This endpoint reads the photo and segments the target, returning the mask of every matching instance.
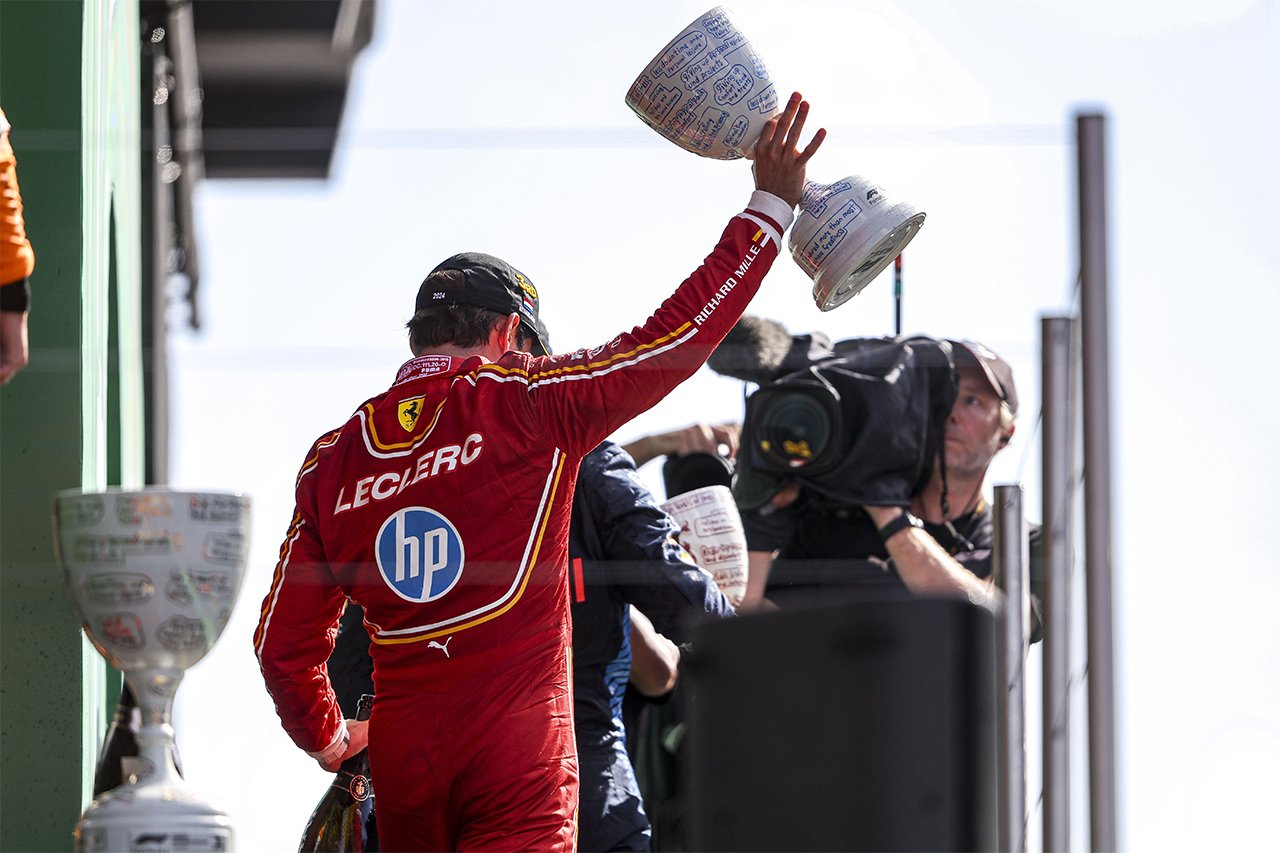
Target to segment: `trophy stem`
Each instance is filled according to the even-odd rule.
[[[150,725],[171,725],[174,697],[183,677],[183,670],[179,669],[146,667],[126,670],[125,679],[134,695],[141,713],[141,722],[144,727]]]
[[[138,782],[144,781],[150,784],[180,784],[181,776],[174,761],[176,745],[175,734],[172,726],[165,724],[144,724],[138,731],[139,754],[142,761]]]
[[[142,721],[137,736],[140,764],[137,781],[164,783],[182,778],[176,764],[176,740],[172,720],[174,696],[183,676],[182,670],[145,668],[126,671],[125,678],[137,701]]]

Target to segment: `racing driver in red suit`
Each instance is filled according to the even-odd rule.
[[[809,106],[796,94],[764,130],[754,150],[755,192],[746,211],[732,217],[714,251],[644,324],[594,349],[551,357],[517,351],[521,336],[536,336],[538,294],[528,277],[496,258],[471,252],[445,260],[423,281],[409,328],[413,358],[402,366],[391,388],[362,404],[345,424],[315,441],[296,481],[296,507],[253,640],[262,672],[286,732],[329,771],[367,745],[377,784],[378,833],[384,850],[572,850],[575,844],[578,773],[573,726],[566,546],[579,460],[622,424],[649,408],[697,370],[743,313],[777,254],[802,193],[806,164],[826,135],[820,129],[802,152],[797,148]],[[343,719],[325,667],[347,598],[362,604],[371,637],[377,702],[368,724]]]

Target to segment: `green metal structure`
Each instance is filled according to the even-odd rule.
[[[0,392],[0,850],[70,850],[74,825],[89,800],[97,751],[120,681],[84,639],[63,588],[54,558],[50,517],[51,496],[60,489],[143,485],[145,459],[142,282],[138,4],[116,0],[5,0],[0,5],[0,100],[11,123],[28,234],[36,252],[30,331],[31,363]]]

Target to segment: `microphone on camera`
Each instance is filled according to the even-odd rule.
[[[829,338],[821,332],[793,336],[780,322],[745,314],[729,332],[707,361],[708,366],[721,375],[762,385],[772,382],[780,376],[809,366],[817,360],[831,354],[832,346]]]

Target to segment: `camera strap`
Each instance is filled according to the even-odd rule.
[[[953,556],[961,552],[967,552],[975,550],[976,546],[966,537],[957,530],[952,520],[947,519],[943,525],[952,540],[951,544],[947,549],[949,553]]]

